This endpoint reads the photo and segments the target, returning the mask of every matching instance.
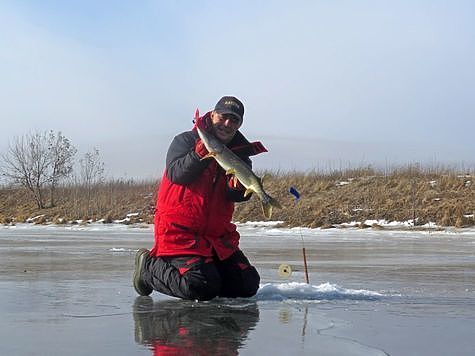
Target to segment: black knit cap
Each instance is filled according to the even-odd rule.
[[[237,97],[231,96],[223,96],[217,103],[215,107],[215,111],[219,114],[231,114],[237,117],[242,120],[244,113],[244,107],[241,101],[236,98]]]

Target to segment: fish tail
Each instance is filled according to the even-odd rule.
[[[279,202],[275,199],[270,196],[267,196],[268,200],[267,198],[266,201],[262,201],[262,207],[263,213],[266,219],[270,219],[272,215],[273,207],[281,209],[282,208]]]

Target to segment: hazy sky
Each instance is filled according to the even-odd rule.
[[[159,177],[163,169],[166,150],[174,135],[191,127],[194,110],[208,111],[222,95],[236,95],[244,102],[246,111],[242,130],[250,140],[262,140],[270,152],[254,159],[256,168],[304,170],[353,165],[415,163],[475,165],[475,1],[337,1],[239,1],[227,6],[225,1],[30,1],[14,0],[0,2],[0,151],[4,151],[13,138],[34,131],[55,130],[70,138],[81,154],[96,146],[100,151],[109,174],[116,177]]]

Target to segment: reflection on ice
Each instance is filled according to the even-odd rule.
[[[237,355],[249,333],[255,327],[259,320],[259,311],[256,303],[247,303],[243,306],[230,305],[213,302],[207,303],[200,303],[187,301],[171,300],[154,301],[151,297],[137,297],[133,306],[133,316],[135,327],[135,341],[150,348],[154,354],[167,355],[186,355],[190,354],[205,355]]]
[[[361,290],[347,289],[328,282],[318,285],[319,286],[304,283],[292,282],[287,283],[267,283],[261,286],[257,294],[257,300],[264,300],[340,300],[344,299],[351,300],[375,300],[383,297],[384,295],[380,293],[368,290]]]

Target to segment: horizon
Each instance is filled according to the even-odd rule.
[[[4,153],[13,139],[32,132],[61,131],[78,149],[78,157],[97,147],[110,177],[161,178],[167,149],[174,135],[190,129],[196,107],[203,113],[213,108],[220,96],[235,95],[244,102],[245,110],[242,131],[250,141],[260,140],[270,151],[253,159],[255,170],[304,171],[330,166],[386,166],[412,164],[475,167],[475,101],[475,41],[475,3],[468,1],[434,1],[383,3],[367,0],[358,2],[304,1],[296,3],[276,1],[270,6],[263,2],[242,1],[238,6],[225,6],[213,0],[196,3],[111,1],[38,2],[26,0],[1,2],[0,7],[0,93],[4,99],[0,112],[3,125],[0,134],[0,153]]]

